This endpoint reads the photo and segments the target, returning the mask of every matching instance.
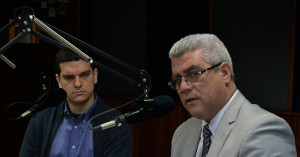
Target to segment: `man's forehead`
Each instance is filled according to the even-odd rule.
[[[79,73],[84,72],[91,71],[92,69],[91,65],[88,62],[81,60],[77,61],[66,62],[60,63],[61,73],[68,73],[81,72]]]
[[[173,75],[181,74],[179,75],[181,75],[189,71],[194,70],[200,70],[204,69],[207,65],[209,65],[204,59],[201,53],[200,55],[199,52],[188,52],[188,53],[180,57],[172,59],[172,71]]]
[[[183,67],[183,68],[177,71],[173,71],[172,77],[174,77],[178,76],[183,75],[190,72],[194,70],[200,70],[201,68],[201,66],[200,65],[192,64],[186,67]]]

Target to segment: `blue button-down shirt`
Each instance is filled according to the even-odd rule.
[[[93,151],[93,132],[92,130],[88,128],[88,123],[87,123],[90,117],[89,116],[95,105],[95,103],[98,99],[96,93],[95,96],[95,100],[91,107],[84,113],[82,114],[76,119],[71,115],[68,108],[67,103],[65,103],[64,119],[61,123],[53,141],[50,153],[50,157],[92,157],[94,156]]]

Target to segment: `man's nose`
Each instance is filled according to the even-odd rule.
[[[75,79],[75,84],[74,82],[75,87],[81,87],[81,83],[82,85],[80,77],[76,76]]]
[[[181,82],[179,88],[180,91],[184,91],[189,90],[191,89],[191,85],[190,82],[183,77],[182,76]]]

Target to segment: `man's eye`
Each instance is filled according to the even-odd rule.
[[[84,73],[79,76],[81,77],[88,77],[90,73]]]
[[[181,78],[174,78],[173,80],[175,84],[177,84],[181,83]]]
[[[190,75],[191,76],[198,76],[199,74],[199,72],[197,71],[193,71],[195,72],[191,72]]]
[[[74,76],[64,76],[64,79],[68,81],[75,79],[74,78]]]
[[[188,73],[186,73],[185,78],[189,79],[189,78],[193,77],[198,76],[199,72],[198,74],[198,71],[192,71]]]

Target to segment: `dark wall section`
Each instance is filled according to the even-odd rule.
[[[146,68],[153,80],[153,84],[152,95],[162,95],[167,94],[172,96],[178,100],[178,97],[176,92],[171,91],[167,84],[170,80],[171,76],[171,65],[170,60],[168,57],[168,53],[174,43],[181,38],[189,34],[200,33],[207,33],[209,26],[209,1],[202,1],[188,0],[184,1],[176,0],[170,1],[172,0],[164,1],[152,0],[147,2],[147,14],[146,49]]]
[[[143,55],[144,47],[143,49],[144,38],[145,2],[140,0],[128,1],[96,1],[80,1],[81,9],[80,18],[81,16],[80,25],[80,39],[88,43],[107,54],[108,54],[138,69],[144,68]],[[138,95],[141,91],[140,89],[100,69],[98,88],[99,92],[110,95],[115,95],[134,96]],[[101,55],[95,54],[97,55],[90,55],[97,61],[112,69],[117,71],[126,76],[136,76],[124,68],[119,66],[115,63],[103,58]],[[86,51],[87,54],[93,54],[92,52]]]
[[[238,87],[241,91],[251,102],[256,103],[263,107],[263,108],[275,110],[287,110],[288,94],[289,65],[291,26],[291,12],[292,10],[291,1],[281,0],[267,0],[263,1],[259,0],[249,1],[230,0],[226,1],[217,0],[213,0],[212,32],[216,34],[223,40],[229,51],[232,57],[234,70]]]
[[[81,1],[80,39],[90,43],[99,49],[137,68],[144,68],[150,75],[152,82],[152,89],[150,93],[151,96],[163,95],[167,94],[177,98],[177,94],[169,89],[167,84],[170,79],[171,74],[170,63],[168,56],[168,52],[174,42],[186,35],[194,33],[201,33],[208,32],[209,22],[209,2],[189,0],[185,1],[176,0],[174,1],[164,1],[152,0],[150,1],[135,1],[129,2],[119,1],[119,3],[102,1],[95,1],[91,3],[95,8],[90,8],[91,2]],[[100,75],[99,90],[103,93],[115,95],[132,95],[136,94],[137,89],[131,87],[123,81],[113,77],[103,71]],[[110,62],[107,65],[114,67]],[[125,70],[120,71],[125,73]],[[101,58],[96,58],[100,60]]]
[[[295,26],[296,30],[295,36],[296,35],[295,39],[295,43],[294,60],[294,69],[293,94],[293,99],[292,103],[293,111],[296,112],[300,112],[300,96],[299,98],[300,92],[300,81],[299,83],[300,77],[300,53],[300,33],[297,28],[298,27],[299,29],[300,23],[300,11],[299,7],[300,7],[299,3],[297,3],[296,8],[299,8],[297,9],[296,10],[296,22]]]

